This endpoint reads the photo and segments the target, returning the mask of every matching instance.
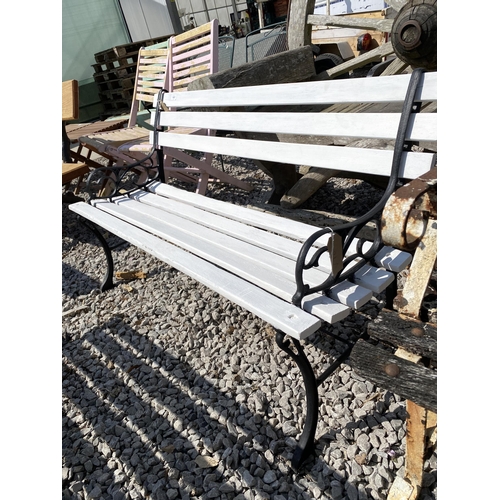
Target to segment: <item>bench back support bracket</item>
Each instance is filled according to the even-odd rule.
[[[400,166],[405,148],[405,139],[412,114],[420,110],[420,106],[415,104],[417,89],[424,71],[416,68],[411,75],[401,115],[395,144],[390,178],[384,194],[374,207],[365,214],[354,221],[331,228],[324,228],[311,235],[304,243],[297,260],[295,274],[297,289],[292,302],[296,305],[300,305],[304,296],[329,289],[338,283],[349,278],[362,267],[371,261],[383,244],[380,234],[380,216],[387,202],[397,187],[400,181],[399,176]],[[342,255],[344,255],[354,239],[365,225],[373,220],[377,226],[377,236],[368,250],[363,249],[363,240],[358,247],[357,252],[349,257],[344,259],[342,268],[336,272],[332,270],[329,278],[319,285],[311,287],[304,282],[304,271],[318,264],[319,257],[326,252],[332,250],[325,246],[314,252],[313,256],[308,260],[312,247],[317,245],[320,238],[329,233],[336,234],[341,237],[342,245]],[[351,265],[355,259],[359,259],[355,265]],[[347,271],[346,266],[350,266]]]

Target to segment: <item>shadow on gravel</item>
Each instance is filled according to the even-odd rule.
[[[233,372],[235,384],[227,383],[224,391],[200,370],[185,362],[185,352],[190,349],[203,349],[203,332],[189,334],[190,340],[177,346],[167,345],[160,332],[152,332],[142,328],[133,328],[117,315],[101,326],[79,334],[69,335],[63,345],[63,498],[79,498],[85,489],[85,498],[115,499],[122,498],[231,498],[248,490],[264,499],[279,492],[284,498],[318,498],[317,492],[321,492],[321,498],[332,498],[332,483],[345,492],[356,487],[345,481],[343,473],[338,473],[326,465],[321,458],[309,458],[303,471],[295,475],[288,465],[296,441],[276,426],[272,419],[274,402],[270,404],[259,390],[259,383],[252,379],[241,378],[240,366],[220,367]],[[320,440],[317,449],[322,454],[331,440],[331,436]],[[275,359],[276,366],[284,366],[283,359]],[[292,395],[300,401],[304,391]]]
[[[87,294],[94,290],[100,286],[100,282],[70,266],[63,261],[62,264],[62,293],[69,297],[73,297]]]
[[[385,190],[375,187],[367,182],[354,179],[332,178],[323,186],[300,207],[304,209],[319,210],[345,216],[358,217],[363,215],[380,200]]]

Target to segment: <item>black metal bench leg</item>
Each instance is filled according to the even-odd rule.
[[[313,452],[315,435],[318,421],[319,405],[318,384],[312,367],[303,350],[298,340],[292,339],[296,349],[296,354],[290,347],[290,342],[283,332],[278,331],[276,335],[276,341],[279,347],[293,359],[299,368],[303,377],[306,394],[306,419],[303,431],[293,455],[292,462],[292,468],[297,471],[309,455]]]
[[[106,240],[102,234],[98,229],[96,225],[85,219],[80,216],[80,222],[86,227],[92,231],[101,243],[104,250],[106,256],[107,266],[107,271],[103,280],[100,287],[101,292],[103,292],[113,288],[114,284],[113,281],[114,265],[111,250]]]

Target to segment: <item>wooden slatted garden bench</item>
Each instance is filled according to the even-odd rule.
[[[70,206],[96,233],[104,246],[109,269],[102,285],[103,291],[114,285],[112,253],[98,226],[158,258],[259,317],[275,328],[277,344],[298,364],[304,380],[307,412],[304,427],[292,460],[292,466],[298,468],[313,449],[319,409],[318,387],[350,354],[352,344],[318,377],[305,354],[301,344],[322,331],[322,326],[340,321],[395,283],[395,275],[410,266],[412,254],[384,244],[380,232],[381,214],[393,192],[408,181],[419,179],[436,166],[436,153],[411,150],[407,144],[436,140],[436,112],[422,112],[437,101],[437,73],[414,72],[409,75],[348,80],[295,83],[159,94],[153,116],[155,131],[151,133],[153,167],[139,164],[93,172],[89,180],[90,189],[95,176],[108,175],[115,187],[106,199],[94,197],[87,203],[77,203]],[[372,174],[388,179],[387,188],[377,204],[359,219],[338,226],[322,228],[189,192],[164,183],[161,161],[170,148],[218,154]],[[336,137],[357,137],[395,141],[393,150],[335,146]],[[192,127],[229,132],[201,136],[177,134],[176,127]],[[360,234],[365,226],[374,222],[377,234],[372,241],[362,239]],[[306,106],[307,112],[281,112],[275,108],[281,105]],[[256,106],[272,106],[273,112],[253,112]],[[342,105],[339,112],[320,112],[333,105]],[[270,134],[278,135],[281,140],[267,140]],[[322,137],[321,143],[315,143],[314,137]],[[294,142],[285,139],[295,135]]]

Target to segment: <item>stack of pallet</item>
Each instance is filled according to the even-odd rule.
[[[101,114],[101,120],[113,116],[129,113],[130,111],[134,87],[138,52],[141,47],[153,45],[167,40],[173,35],[165,35],[165,36],[117,46],[111,48],[94,54],[96,64],[92,65],[94,69],[94,79],[97,85],[99,97],[103,107],[103,111]]]

